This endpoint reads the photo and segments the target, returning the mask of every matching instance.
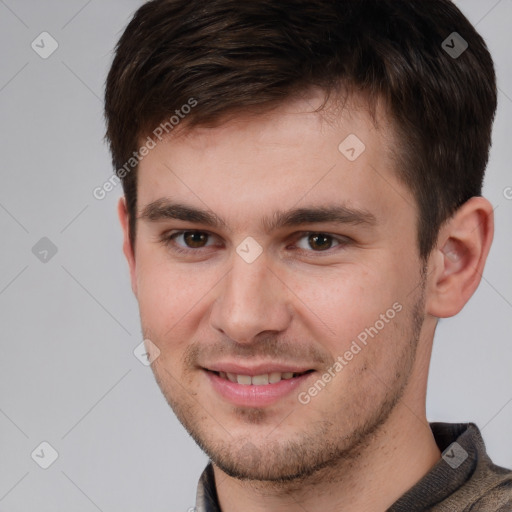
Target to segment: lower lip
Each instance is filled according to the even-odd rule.
[[[311,372],[289,379],[283,379],[277,383],[262,385],[242,385],[223,378],[211,371],[205,370],[205,372],[215,390],[223,397],[235,405],[251,407],[259,407],[273,404],[282,398],[290,394],[305,382],[305,380],[311,377],[315,372]]]

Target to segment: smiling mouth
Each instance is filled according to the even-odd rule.
[[[311,369],[306,371],[297,373],[289,372],[275,372],[264,374],[251,376],[249,375],[238,374],[208,370],[207,371],[216,375],[223,379],[230,381],[230,382],[248,386],[252,385],[261,386],[279,383],[282,380],[289,380],[315,371]]]

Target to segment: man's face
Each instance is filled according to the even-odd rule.
[[[341,456],[347,456],[391,417],[397,400],[412,389],[423,369],[413,365],[424,311],[421,261],[418,256],[415,202],[409,190],[397,180],[389,154],[392,133],[381,112],[377,131],[366,111],[348,106],[334,124],[313,111],[322,99],[314,95],[306,101],[293,101],[264,116],[238,118],[214,128],[200,128],[158,144],[139,164],[138,211],[135,260],[131,282],[139,303],[143,333],[161,352],[151,366],[163,394],[190,434],[221,469],[232,476],[269,480],[309,475]],[[183,221],[184,210],[167,208],[171,203],[207,212],[224,222],[214,226],[195,216]],[[290,222],[280,222],[287,211],[305,209]],[[338,219],[317,213],[338,207]]]

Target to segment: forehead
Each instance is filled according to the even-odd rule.
[[[342,203],[355,209],[373,212],[377,216],[381,210],[408,194],[396,178],[394,161],[391,156],[396,144],[391,126],[381,105],[377,104],[375,121],[370,114],[367,105],[361,98],[353,98],[342,104],[330,101],[321,112],[315,112],[325,98],[320,93],[288,102],[264,114],[235,116],[213,127],[196,127],[189,130],[178,131],[157,144],[139,165],[138,208],[139,215],[147,205],[166,197],[191,205],[212,210],[224,218],[233,216],[242,224],[246,218],[283,209],[321,203]]]
[[[250,144],[277,148],[281,147],[288,148],[301,147],[305,137],[311,141],[309,146],[315,145],[317,149],[323,141],[327,145],[333,145],[329,135],[334,135],[335,139],[349,131],[367,140],[367,144],[376,149],[377,145],[387,148],[393,141],[393,128],[385,107],[381,99],[371,106],[364,95],[334,95],[326,102],[324,91],[317,89],[312,89],[298,97],[291,98],[269,110],[251,113],[246,112],[226,114],[226,118],[220,118],[213,127],[199,125],[187,130],[187,118],[171,133],[164,137],[164,141],[177,145],[187,145],[200,152],[213,149],[230,138],[233,146],[238,140],[246,146]]]

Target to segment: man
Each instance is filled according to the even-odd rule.
[[[512,511],[512,473],[491,463],[476,424],[427,423],[425,408],[428,368],[437,320],[457,314],[477,289],[493,237],[493,207],[480,195],[496,106],[496,84],[493,63],[483,39],[449,0],[301,0],[236,2],[232,0],[154,0],[140,7],[120,39],[106,85],[107,136],[124,193],[118,207],[133,290],[139,303],[142,328],[154,375],[168,403],[192,437],[211,459],[199,482],[196,507],[200,511],[369,511]]]

